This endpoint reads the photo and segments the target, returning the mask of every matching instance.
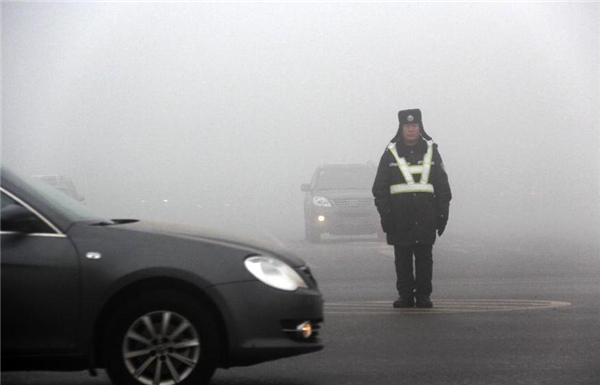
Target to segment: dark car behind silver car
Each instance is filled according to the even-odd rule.
[[[79,194],[73,182],[70,177],[62,175],[33,175],[33,177],[47,184],[52,186],[60,191],[73,198],[81,202],[83,202],[85,198]]]
[[[328,233],[332,235],[348,235],[377,234],[379,239],[385,238],[380,226],[379,216],[375,207],[371,189],[376,173],[376,167],[370,163],[360,164],[322,164],[315,170],[310,184],[302,184],[301,190],[306,192],[304,200],[305,236],[309,242],[320,242],[322,234]]]
[[[105,368],[114,384],[195,384],[208,382],[216,368],[249,364],[321,350],[323,345],[318,335],[323,318],[323,300],[313,276],[302,260],[284,251],[189,228],[125,219],[103,219],[69,197],[40,182],[20,176],[3,167],[1,176],[2,328],[2,370],[75,370]]]

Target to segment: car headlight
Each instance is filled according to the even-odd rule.
[[[308,287],[306,283],[298,273],[285,263],[275,258],[266,256],[253,256],[248,258],[243,262],[249,272],[262,282],[270,286],[281,290],[290,291],[294,291],[300,288],[306,288]]]
[[[331,207],[331,203],[324,197],[317,196],[313,197],[313,204],[317,206],[324,207]]]

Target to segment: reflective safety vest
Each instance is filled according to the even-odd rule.
[[[428,183],[432,164],[433,152],[433,141],[427,141],[427,151],[424,156],[422,165],[413,165],[409,166],[405,158],[399,156],[396,148],[395,143],[389,143],[388,148],[395,158],[406,183],[396,184],[390,186],[390,194],[415,193],[434,193],[434,188],[432,184]],[[416,174],[421,174],[420,180],[417,184],[412,176]]]

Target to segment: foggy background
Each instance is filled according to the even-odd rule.
[[[89,207],[109,218],[142,218],[245,231],[258,231],[287,239],[303,238],[302,183],[307,183],[320,162],[377,162],[396,130],[398,109],[421,108],[425,129],[439,145],[453,192],[448,229],[443,238],[481,236],[509,239],[514,236],[558,239],[597,244],[600,233],[600,81],[600,3],[174,3],[3,3],[2,13],[2,163],[32,174],[60,174],[70,176]]]

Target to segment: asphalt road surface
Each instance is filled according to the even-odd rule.
[[[326,299],[326,319],[322,334],[327,347],[321,352],[247,367],[217,371],[212,383],[216,385],[403,384],[553,384],[560,385],[583,384],[600,384],[600,251],[598,245],[571,244],[549,239],[515,239],[493,240],[476,237],[441,238],[434,248],[434,309],[392,309],[392,302],[396,297],[392,247],[365,236],[358,238],[328,238],[315,245],[300,241],[290,241],[286,245],[309,263]],[[109,385],[105,372],[93,379],[86,373],[15,372],[1,374],[2,385],[40,384],[49,385]]]

